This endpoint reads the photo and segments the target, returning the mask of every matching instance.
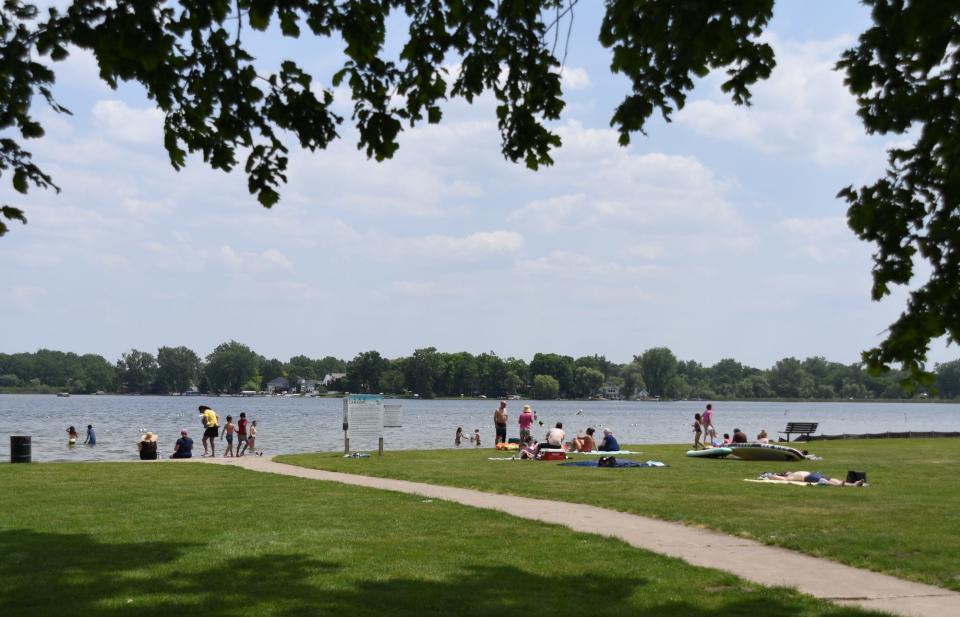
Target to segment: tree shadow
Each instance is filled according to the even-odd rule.
[[[0,532],[0,602],[5,614],[20,616],[75,615],[158,617],[191,614],[210,616],[272,615],[284,617],[312,617],[320,615],[420,617],[434,615],[488,616],[532,611],[558,617],[577,617],[594,611],[608,617],[735,617],[740,616],[791,617],[796,614],[853,617],[867,614],[855,608],[833,607],[818,612],[810,600],[786,591],[754,593],[733,582],[729,589],[717,589],[711,602],[699,602],[703,591],[691,585],[689,601],[675,599],[685,579],[672,567],[673,584],[628,574],[609,573],[543,574],[510,565],[486,566],[467,565],[451,570],[426,570],[422,576],[391,576],[391,562],[404,559],[402,555],[384,555],[382,563],[334,563],[303,553],[275,553],[223,558],[216,551],[207,559],[197,546],[166,542],[100,543],[90,536],[15,530]],[[416,571],[416,567],[404,563],[403,572]]]

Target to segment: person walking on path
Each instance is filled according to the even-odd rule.
[[[531,436],[531,430],[534,419],[534,415],[532,412],[530,405],[524,405],[523,410],[518,419],[519,429],[519,435],[521,443],[525,443],[527,437]]]
[[[233,419],[231,415],[227,415],[226,422],[220,434],[221,441],[226,436],[227,446],[224,456],[233,457],[234,455],[233,443],[234,439],[234,435],[236,428],[232,421]]]
[[[215,442],[219,433],[219,419],[215,411],[205,405],[200,405],[198,409],[201,416],[201,420],[204,430],[202,441],[204,449],[203,457],[210,456],[215,457]]]
[[[92,425],[87,426],[86,438],[83,444],[92,446],[96,445],[96,434],[94,429]]]
[[[507,423],[508,419],[507,404],[505,400],[501,400],[498,409],[494,412],[495,435],[495,445],[501,443],[506,443],[507,439]]]
[[[713,415],[712,404],[707,404],[705,409],[701,416],[701,421],[703,432],[704,442],[713,446],[717,438],[716,430],[713,424]]]

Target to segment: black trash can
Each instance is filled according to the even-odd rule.
[[[31,436],[10,436],[10,445],[11,463],[31,463]]]

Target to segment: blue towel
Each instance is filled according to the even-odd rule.
[[[619,468],[634,467],[646,468],[647,467],[666,467],[666,464],[656,461],[639,462],[630,460],[622,460],[618,459],[616,462],[615,467]],[[589,460],[587,461],[579,461],[559,463],[560,466],[597,467],[599,467],[598,460]]]

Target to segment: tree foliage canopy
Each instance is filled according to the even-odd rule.
[[[52,96],[55,73],[50,63],[65,59],[74,47],[92,52],[108,85],[137,81],[165,115],[164,143],[173,167],[182,168],[189,153],[198,153],[211,168],[228,171],[243,163],[249,189],[266,208],[278,202],[280,184],[286,181],[288,147],[280,137],[288,133],[306,150],[323,149],[334,140],[344,119],[332,111],[332,86],[345,85],[354,99],[352,121],[359,133],[358,147],[377,161],[393,156],[403,127],[442,120],[442,101],[456,96],[471,101],[486,91],[494,95],[503,156],[533,168],[552,163],[551,150],[560,145],[560,137],[548,127],[564,108],[559,71],[566,51],[556,44],[565,18],[571,26],[576,0],[224,0],[132,1],[75,0],[65,9],[42,12],[29,1],[4,0],[0,15],[0,132],[0,175],[8,175],[15,191],[55,187],[53,178],[34,163],[24,143],[45,133],[32,110],[35,101],[44,100],[59,112],[67,112]],[[888,174],[870,186],[844,188],[839,195],[849,203],[848,222],[860,238],[875,244],[873,298],[889,295],[891,285],[911,284],[919,261],[925,261],[932,275],[910,295],[909,303],[880,346],[864,353],[864,360],[879,370],[899,361],[915,377],[922,377],[930,340],[945,335],[953,342],[960,340],[960,108],[960,6],[955,2],[909,2],[905,0],[864,0],[872,9],[873,25],[839,61],[868,132],[919,135],[913,145],[890,150]],[[697,79],[716,69],[727,72],[723,88],[737,104],[750,104],[750,86],[769,76],[775,64],[773,49],[759,38],[773,13],[773,0],[608,0],[598,40],[612,52],[611,71],[625,75],[633,86],[610,119],[624,145],[657,112],[669,121],[672,111],[682,108]],[[312,75],[290,59],[266,72],[251,52],[248,34],[272,28],[293,39],[305,33],[343,41],[344,64],[317,88]],[[397,12],[404,14],[408,32],[395,59],[386,53],[387,18]],[[26,221],[23,210],[0,204],[0,235],[8,229],[5,221]],[[450,61],[459,64],[456,73],[444,67]]]

